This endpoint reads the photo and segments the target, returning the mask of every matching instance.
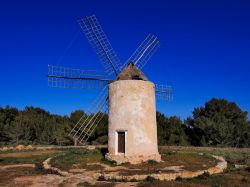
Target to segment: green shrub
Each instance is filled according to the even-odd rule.
[[[208,178],[209,176],[210,178],[210,174],[208,172],[204,172],[203,174],[196,177],[197,179],[204,180]]]
[[[179,175],[176,179],[176,181],[182,181],[183,180]]]
[[[146,179],[146,181],[151,182],[153,182],[157,180],[156,178],[155,180],[155,178],[151,176],[147,176]]]
[[[146,162],[150,165],[154,165],[158,164],[158,162],[154,160],[149,160]]]

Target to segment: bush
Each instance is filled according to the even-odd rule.
[[[209,176],[210,178],[210,174],[208,172],[204,172],[203,174],[196,177],[198,179],[199,179],[203,180],[208,178]]]
[[[16,149],[20,151],[20,150],[24,150],[25,148],[25,146],[23,145],[18,145],[17,144]]]
[[[158,162],[154,160],[149,160],[146,162],[150,165],[154,165],[158,164]]]
[[[155,180],[155,178],[151,176],[147,176],[146,179],[146,181],[151,182],[153,182],[157,180],[156,178]]]
[[[33,146],[31,145],[29,145],[25,147],[27,148],[25,149],[29,150],[33,150]]]

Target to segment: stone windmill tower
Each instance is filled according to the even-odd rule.
[[[161,159],[158,151],[157,138],[156,109],[155,96],[168,100],[172,99],[172,91],[171,87],[163,85],[156,85],[149,80],[141,70],[159,46],[159,40],[154,36],[149,34],[123,66],[121,64],[114,50],[111,46],[99,23],[93,14],[78,21],[84,33],[91,45],[96,51],[105,69],[105,72],[97,71],[86,71],[78,69],[74,69],[49,65],[48,68],[48,82],[50,87],[71,88],[103,88],[101,92],[88,111],[89,115],[81,118],[71,131],[70,135],[80,143],[85,144],[93,133],[97,125],[101,123],[103,118],[108,111],[109,132],[108,133],[108,152],[106,156],[109,160],[114,160],[120,163],[125,162],[137,163],[148,160],[154,160],[158,161]],[[115,78],[109,78],[114,74]]]

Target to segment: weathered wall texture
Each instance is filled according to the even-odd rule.
[[[114,82],[110,84],[109,89],[109,141],[108,146],[109,152],[107,157],[111,159],[118,160],[119,162],[128,161],[132,163],[135,163],[151,159],[160,161],[160,156],[158,152],[157,137],[156,113],[155,94],[154,84],[152,82],[139,80],[120,80]],[[126,135],[125,158],[120,157],[116,156],[116,139],[115,135],[116,131],[126,131]]]

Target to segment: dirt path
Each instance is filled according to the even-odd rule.
[[[84,184],[97,185],[117,186],[119,187],[124,186],[131,187],[135,186],[139,183],[137,182],[130,182],[125,184],[120,182],[112,183],[114,182],[101,181],[97,181],[98,177],[102,174],[96,171],[88,171],[84,169],[73,169],[69,171],[69,175],[65,176],[61,176],[53,174],[30,176],[22,176],[14,178],[14,180],[10,183],[5,186],[20,186],[41,187],[54,187],[58,186],[69,187],[75,187],[79,185],[83,185],[84,187]],[[23,167],[30,167],[34,168],[36,166],[32,164],[19,164],[17,165],[7,165],[2,167],[2,169],[4,169],[9,170],[7,169],[18,167],[19,169]],[[113,167],[103,164],[101,164],[106,169],[104,170],[112,171],[116,171],[121,169],[125,169],[125,167],[119,166]],[[50,167],[51,166],[47,163],[48,166]],[[94,163],[96,164],[100,164],[101,163]]]
[[[35,168],[35,164],[14,164],[12,165],[8,165],[0,166],[0,170],[3,170],[14,168],[28,168],[26,167],[31,168]],[[0,171],[2,172],[4,171]]]

